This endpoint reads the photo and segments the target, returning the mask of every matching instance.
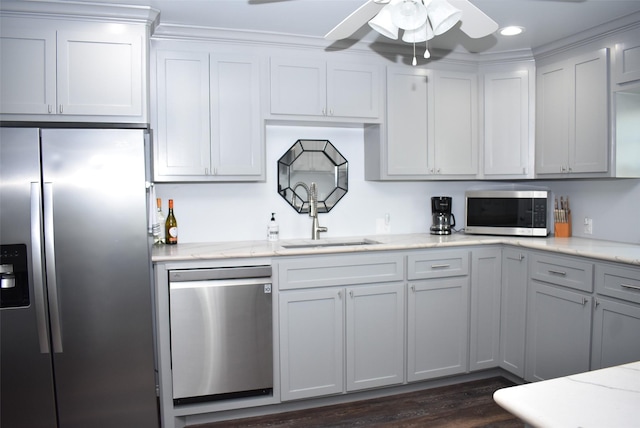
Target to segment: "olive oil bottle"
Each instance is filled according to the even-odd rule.
[[[170,245],[174,245],[178,243],[178,226],[176,218],[174,214],[173,203],[173,199],[169,199],[168,203],[169,209],[165,225],[165,236],[166,244]]]

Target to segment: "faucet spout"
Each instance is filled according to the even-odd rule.
[[[318,221],[317,198],[317,192],[316,183],[312,182],[310,187],[309,198],[309,203],[310,207],[309,212],[309,216],[312,217],[312,240],[316,240],[320,238],[320,232],[327,232],[328,228],[320,226]]]

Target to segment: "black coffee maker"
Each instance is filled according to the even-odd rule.
[[[452,227],[455,227],[455,217],[452,213],[452,197],[440,196],[431,198],[432,214],[432,225],[430,229],[430,233],[436,235],[447,235],[451,234]]]

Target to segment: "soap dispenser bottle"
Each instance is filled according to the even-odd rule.
[[[278,241],[279,237],[279,227],[275,219],[275,213],[273,213],[272,212],[270,221],[268,225],[267,232],[267,237],[268,241]]]

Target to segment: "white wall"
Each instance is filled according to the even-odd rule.
[[[364,180],[364,145],[362,128],[340,128],[268,125],[266,131],[267,161],[267,180],[262,183],[216,183],[156,184],[156,194],[163,199],[165,215],[168,198],[174,198],[175,212],[179,225],[179,242],[237,241],[266,239],[266,228],[271,212],[275,212],[280,228],[281,239],[311,238],[311,220],[307,214],[298,214],[277,192],[277,160],[299,139],[328,139],[349,162],[349,191],[329,213],[319,215],[320,225],[329,229],[322,237],[341,237],[376,234],[376,220],[390,214],[391,233],[428,233],[431,222],[430,197],[435,196],[453,196],[453,213],[459,221],[457,227],[463,227],[464,192],[467,188],[487,183],[471,182],[370,182]],[[581,223],[585,215],[593,218],[593,238],[635,243],[640,243],[640,179],[625,180],[601,180],[526,182],[550,187],[557,195],[569,195],[572,203],[574,223],[573,236],[584,236]]]

